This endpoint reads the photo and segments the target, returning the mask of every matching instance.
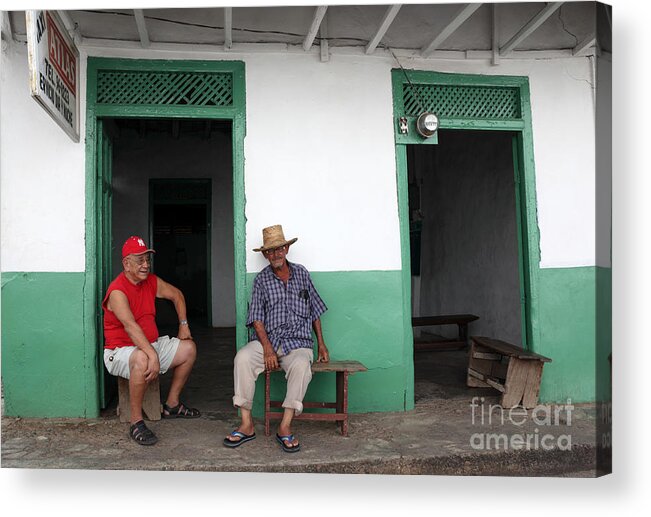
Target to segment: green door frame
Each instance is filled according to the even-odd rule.
[[[538,274],[539,270],[540,252],[535,183],[535,169],[529,85],[528,77],[518,76],[497,76],[462,74],[392,69],[392,79],[396,159],[402,264],[403,299],[405,311],[403,324],[407,340],[412,336],[411,319],[411,270],[410,263],[407,159],[406,144],[424,143],[412,130],[408,136],[400,135],[398,119],[405,114],[402,92],[404,84],[409,84],[404,74],[408,74],[411,84],[427,85],[518,88],[521,118],[508,120],[469,118],[439,118],[439,129],[490,130],[514,132],[514,171],[516,187],[516,218],[518,222],[518,248],[523,312],[522,319],[522,341],[526,349],[538,352],[540,343],[538,302],[539,284]]]
[[[98,193],[97,168],[98,151],[96,139],[99,118],[164,118],[230,120],[232,125],[234,224],[234,249],[236,316],[236,334],[238,344],[246,339],[245,317],[246,311],[245,219],[244,173],[244,140],[246,132],[245,77],[245,67],[242,61],[166,60],[125,59],[88,57],[87,64],[86,116],[86,222],[85,227],[86,249],[83,322],[86,354],[85,365],[87,384],[87,405],[90,415],[100,404],[100,385],[103,369],[103,360],[99,345],[102,333],[97,316],[100,307],[102,286],[98,285],[98,256],[111,244],[103,241],[97,224],[107,214],[99,214],[96,202]],[[141,73],[164,72],[204,73],[209,72],[231,73],[232,82],[232,104],[227,106],[171,105],[164,104],[154,105],[110,105],[97,103],[98,75],[100,71],[124,71]]]

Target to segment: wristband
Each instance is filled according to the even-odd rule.
[[[186,326],[188,325],[188,321],[184,319],[184,320],[179,321],[179,325],[186,325]]]

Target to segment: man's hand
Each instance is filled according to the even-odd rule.
[[[147,383],[153,381],[158,377],[160,370],[160,365],[158,355],[155,353],[148,355],[147,369],[144,373],[144,378]]]
[[[177,336],[180,340],[188,339],[192,339],[192,336],[189,327],[189,325],[185,324],[183,325],[179,325],[179,328]]]
[[[323,343],[318,346],[318,353],[317,362],[329,362],[329,353],[327,348],[325,344]]]
[[[264,357],[265,369],[270,371],[279,368],[278,356],[271,346],[263,346]]]

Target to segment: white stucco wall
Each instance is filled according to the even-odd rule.
[[[245,159],[247,238],[247,271],[257,271],[265,264],[261,256],[249,250],[261,244],[261,227],[282,222],[288,237],[300,237],[290,258],[310,265],[312,271],[400,269],[400,253],[390,71],[396,64],[391,57],[333,54],[327,63],[320,63],[317,53],[202,53],[93,49],[93,55],[165,59],[232,59],[246,62],[247,116]],[[3,56],[1,121],[2,213],[2,271],[82,271],[84,267],[84,232],[85,124],[81,116],[82,143],[74,144],[29,96],[27,85],[27,56],[25,46],[13,43]],[[538,215],[542,267],[595,265],[595,157],[592,71],[589,58],[551,60],[503,61],[498,67],[482,61],[402,59],[404,68],[450,72],[529,76],[531,89]],[[81,88],[85,90],[85,52],[82,48]],[[81,114],[86,113],[82,95]]]
[[[14,43],[2,52],[0,71],[0,178],[1,229],[2,241],[0,258],[3,271],[66,272],[85,270],[85,151],[82,136],[81,143],[74,143],[30,96],[26,45]],[[80,113],[85,113],[85,101],[81,99]],[[85,126],[80,116],[82,135]]]
[[[247,94],[247,137],[245,142],[247,209],[247,250],[261,243],[261,228],[279,222],[290,235],[300,239],[291,252],[295,260],[309,264],[312,270],[393,270],[401,267],[392,116],[392,101],[389,67],[378,65],[376,60],[359,57],[350,59],[333,58],[330,63],[321,63],[310,56],[292,55],[273,60],[265,56],[246,58],[247,84],[253,87]],[[258,271],[264,259],[249,252],[246,269]],[[253,85],[265,85],[258,92]]]

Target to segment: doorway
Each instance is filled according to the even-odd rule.
[[[519,76],[477,75],[408,70],[400,68],[392,70],[394,124],[401,238],[405,341],[407,372],[414,380],[414,401],[418,379],[413,347],[415,330],[411,320],[413,315],[425,315],[423,311],[459,311],[470,299],[465,285],[474,285],[476,297],[482,299],[481,308],[486,314],[470,324],[469,335],[479,335],[482,329],[504,339],[511,339],[524,348],[536,352],[538,345],[538,311],[536,302],[539,290],[537,261],[540,250],[536,211],[536,197],[530,98],[528,78]],[[450,198],[424,197],[411,170],[418,161],[445,164],[447,177],[439,176],[434,180],[434,189]],[[501,195],[500,207],[510,206],[508,239],[504,238],[503,225],[493,213],[493,227],[480,228],[492,219],[486,218],[491,205],[476,197],[474,205],[468,203],[468,195],[480,182],[484,182],[484,194]],[[486,181],[491,175],[481,174],[482,160],[493,159],[497,148],[502,158],[502,170],[507,171],[511,185],[508,192],[502,187],[496,193],[496,184]],[[423,112],[435,113],[439,120],[438,138],[423,138],[416,129],[416,121]],[[410,213],[416,200],[432,213],[443,206],[448,208],[437,215],[443,228],[431,223],[428,230],[424,214]],[[456,370],[458,390],[465,389],[464,372],[468,365],[462,360],[449,368]],[[475,171],[478,175],[469,190],[463,169]],[[504,278],[511,287],[505,297],[495,297],[504,286],[498,284]],[[509,245],[511,251],[506,255],[494,245],[486,247],[486,242]],[[455,332],[454,327],[432,329],[447,337]],[[477,211],[486,214],[474,222],[467,218]],[[445,156],[445,142],[452,144],[453,154]],[[481,144],[482,135],[494,140],[493,144]],[[462,210],[454,220],[448,215],[457,208]],[[491,270],[494,276],[491,289],[490,273],[482,276],[481,271]],[[442,386],[434,386],[439,394],[447,396]],[[500,314],[493,305],[510,308]],[[423,251],[430,253],[432,259],[425,263]],[[479,145],[483,153],[481,160],[474,145]],[[502,235],[494,229],[502,227]],[[439,272],[431,270],[435,263]],[[510,270],[508,278],[503,273]]]
[[[234,331],[236,324],[235,291],[232,129],[229,121],[117,118],[102,120],[103,126],[112,127],[111,138],[113,151],[110,190],[111,221],[110,236],[113,260],[113,278],[121,272],[121,245],[130,235],[142,236],[156,252],[153,258],[152,273],[181,290],[185,298],[188,321],[202,361],[198,362],[186,388],[195,404],[210,412],[225,411],[212,396],[212,386],[205,382],[209,372],[214,372],[224,360],[232,360],[235,348]],[[178,330],[178,316],[172,303],[168,300],[156,299],[156,320],[160,335],[176,336]],[[169,380],[167,376],[161,379],[161,391],[167,391]],[[108,389],[105,404],[110,407],[114,403]]]
[[[214,284],[228,285],[229,281],[224,275],[230,274],[231,298],[225,297],[218,306],[212,302],[212,325],[235,321],[236,331],[226,333],[241,342],[245,337],[246,297],[245,251],[243,238],[245,225],[244,208],[244,141],[246,118],[245,69],[242,61],[164,60],[129,59],[88,57],[87,64],[86,120],[86,278],[84,285],[84,333],[96,339],[88,339],[88,401],[89,413],[106,406],[111,394],[105,387],[110,383],[103,364],[103,343],[100,304],[108,282],[119,272],[122,242],[131,235],[151,236],[147,185],[149,178],[211,179],[213,195],[224,190],[216,182],[217,178],[228,186],[228,202],[218,205],[211,199],[211,233],[216,219],[229,222],[230,236],[211,237],[210,267],[212,284],[208,298],[215,299]],[[213,167],[204,168],[204,175],[192,176],[191,171],[201,153],[196,150],[170,154],[141,152],[152,143],[151,135],[160,129],[175,141],[191,130],[196,143],[203,137],[209,147],[211,137],[221,134],[225,137],[224,152],[212,161],[228,172],[216,175]],[[121,165],[115,161],[128,156],[130,152],[148,158],[141,163],[125,160],[131,171],[123,175],[115,174]],[[147,166],[157,164],[160,171],[166,168],[167,173],[150,174],[142,181],[141,171]],[[115,214],[132,214],[127,224],[116,223]],[[130,146],[129,153],[115,147],[119,139]],[[228,258],[217,267],[218,255],[215,250],[222,250]],[[235,339],[228,337],[234,348]],[[218,311],[225,306],[229,311]],[[177,164],[173,170],[167,166]]]
[[[149,241],[157,253],[154,257],[153,269],[156,274],[181,290],[185,296],[188,319],[201,325],[212,326],[212,284],[210,276],[211,250],[210,240],[211,216],[210,204],[211,200],[211,180],[149,179],[149,212],[150,230]],[[157,300],[157,321],[160,326],[174,326],[177,322],[177,316],[173,306],[166,300]],[[224,301],[230,297],[224,296]]]
[[[514,153],[515,135],[509,131],[439,130],[438,145],[407,145],[412,295],[412,317],[425,317],[458,314],[471,314],[480,317],[469,324],[470,335],[486,336],[525,347],[526,327],[523,317],[524,287],[521,283],[518,190],[519,181],[516,157]],[[459,333],[456,324],[414,329],[415,399],[420,400],[438,393],[446,397],[466,397],[467,350],[450,348],[446,343],[454,342]],[[420,343],[428,343],[435,352],[420,352]]]
[[[412,283],[412,316],[430,316],[444,314],[475,314],[480,318],[469,326],[475,335],[485,335],[523,346],[522,312],[523,290],[520,284],[519,266],[518,209],[516,205],[516,175],[513,162],[513,135],[509,132],[454,130],[440,130],[438,145],[407,145]],[[456,328],[441,327],[440,332],[449,338],[455,338]]]

